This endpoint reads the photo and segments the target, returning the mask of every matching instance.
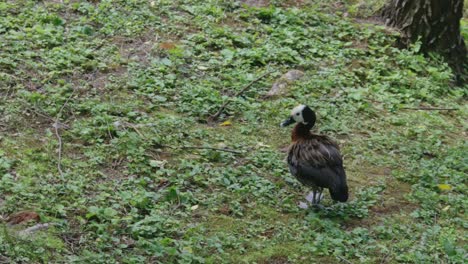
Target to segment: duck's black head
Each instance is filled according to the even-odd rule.
[[[312,109],[305,105],[300,105],[296,107],[291,111],[291,116],[286,120],[281,123],[281,126],[284,127],[294,123],[301,123],[309,129],[313,127],[316,121],[316,117],[315,113]]]

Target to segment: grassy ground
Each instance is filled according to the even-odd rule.
[[[20,1],[0,1],[0,214],[6,219],[8,215],[23,210],[38,212],[42,222],[52,224],[48,229],[24,237],[16,232],[25,226],[10,226],[0,222],[0,262],[164,263],[462,263],[466,255],[466,217],[467,129],[468,107],[466,103],[467,87],[451,87],[451,71],[435,56],[425,58],[417,54],[417,45],[411,50],[400,51],[392,46],[396,34],[387,29],[346,16],[349,7],[325,1],[272,1],[269,7],[251,8],[229,1],[164,0],[98,1]],[[350,203],[332,205],[327,193],[325,204],[331,209],[317,212],[299,209],[297,205],[308,191],[289,175],[284,159],[290,130],[279,128],[279,122],[288,115],[290,108],[304,102],[315,109],[320,117],[315,131],[335,137],[342,147],[351,193]],[[303,70],[304,77],[291,85],[287,95],[271,99],[263,98],[276,79],[290,69]],[[254,84],[238,98],[233,95],[267,70],[273,72]],[[206,121],[228,99],[232,100],[217,122]],[[424,111],[409,109],[422,106],[456,108],[449,111]],[[209,148],[233,149],[234,153]]]

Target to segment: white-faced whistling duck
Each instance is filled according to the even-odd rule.
[[[323,188],[328,188],[333,201],[346,202],[348,198],[348,188],[342,158],[337,144],[328,137],[323,135],[317,135],[310,132],[316,121],[316,116],[314,111],[305,105],[299,105],[292,110],[291,115],[288,119],[281,123],[282,127],[295,123],[297,123],[292,132],[292,143],[289,148],[287,160],[291,174],[295,176],[301,183],[312,188],[312,198],[310,199],[313,205],[317,205],[321,202]]]

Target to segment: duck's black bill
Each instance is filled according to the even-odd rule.
[[[290,118],[284,121],[280,124],[282,126],[280,127],[285,127],[296,122],[295,121],[291,116]]]

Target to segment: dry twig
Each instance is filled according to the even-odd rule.
[[[196,146],[195,146],[184,146],[179,148],[186,149],[204,149],[211,150],[222,151],[232,153],[238,154],[242,154],[242,152],[237,150],[230,149],[224,148],[204,147]]]
[[[55,122],[55,118],[52,117],[48,115],[42,110],[39,108],[35,106],[31,106],[25,102],[24,101],[20,101],[20,102],[25,109],[35,115],[40,116],[53,122]],[[60,126],[68,128],[69,127],[67,124],[63,123],[59,123]]]
[[[401,109],[410,110],[421,110],[432,111],[445,110],[449,111],[460,110],[457,108],[440,108],[424,107],[405,107]]]
[[[66,100],[59,110],[55,118],[53,126],[54,127],[54,131],[58,141],[58,155],[57,168],[63,180],[64,177],[61,165],[63,144],[61,136],[59,132],[59,119],[63,110],[67,104],[74,94],[74,92],[71,93],[71,94]]]
[[[44,223],[42,224],[40,223],[35,225],[18,232],[18,235],[22,236],[26,236],[38,231],[49,228],[52,224],[48,223]]]
[[[124,122],[124,124],[131,127],[141,138],[146,139],[146,138],[138,129],[134,124],[128,122]]]
[[[260,80],[273,72],[274,71],[267,71],[267,72],[263,74],[257,78],[252,81],[241,89],[238,93],[237,93],[232,97],[237,97],[247,90],[247,89]],[[221,114],[229,103],[231,103],[231,98],[225,101],[216,113],[210,117],[211,122],[212,121],[215,121]]]
[[[242,151],[226,148],[205,147],[201,146],[175,146],[164,145],[160,145],[161,148],[181,149],[203,149],[219,151],[227,152],[236,154],[240,154],[244,153]]]
[[[336,256],[344,262],[348,263],[349,264],[354,264],[345,258],[340,256]]]

